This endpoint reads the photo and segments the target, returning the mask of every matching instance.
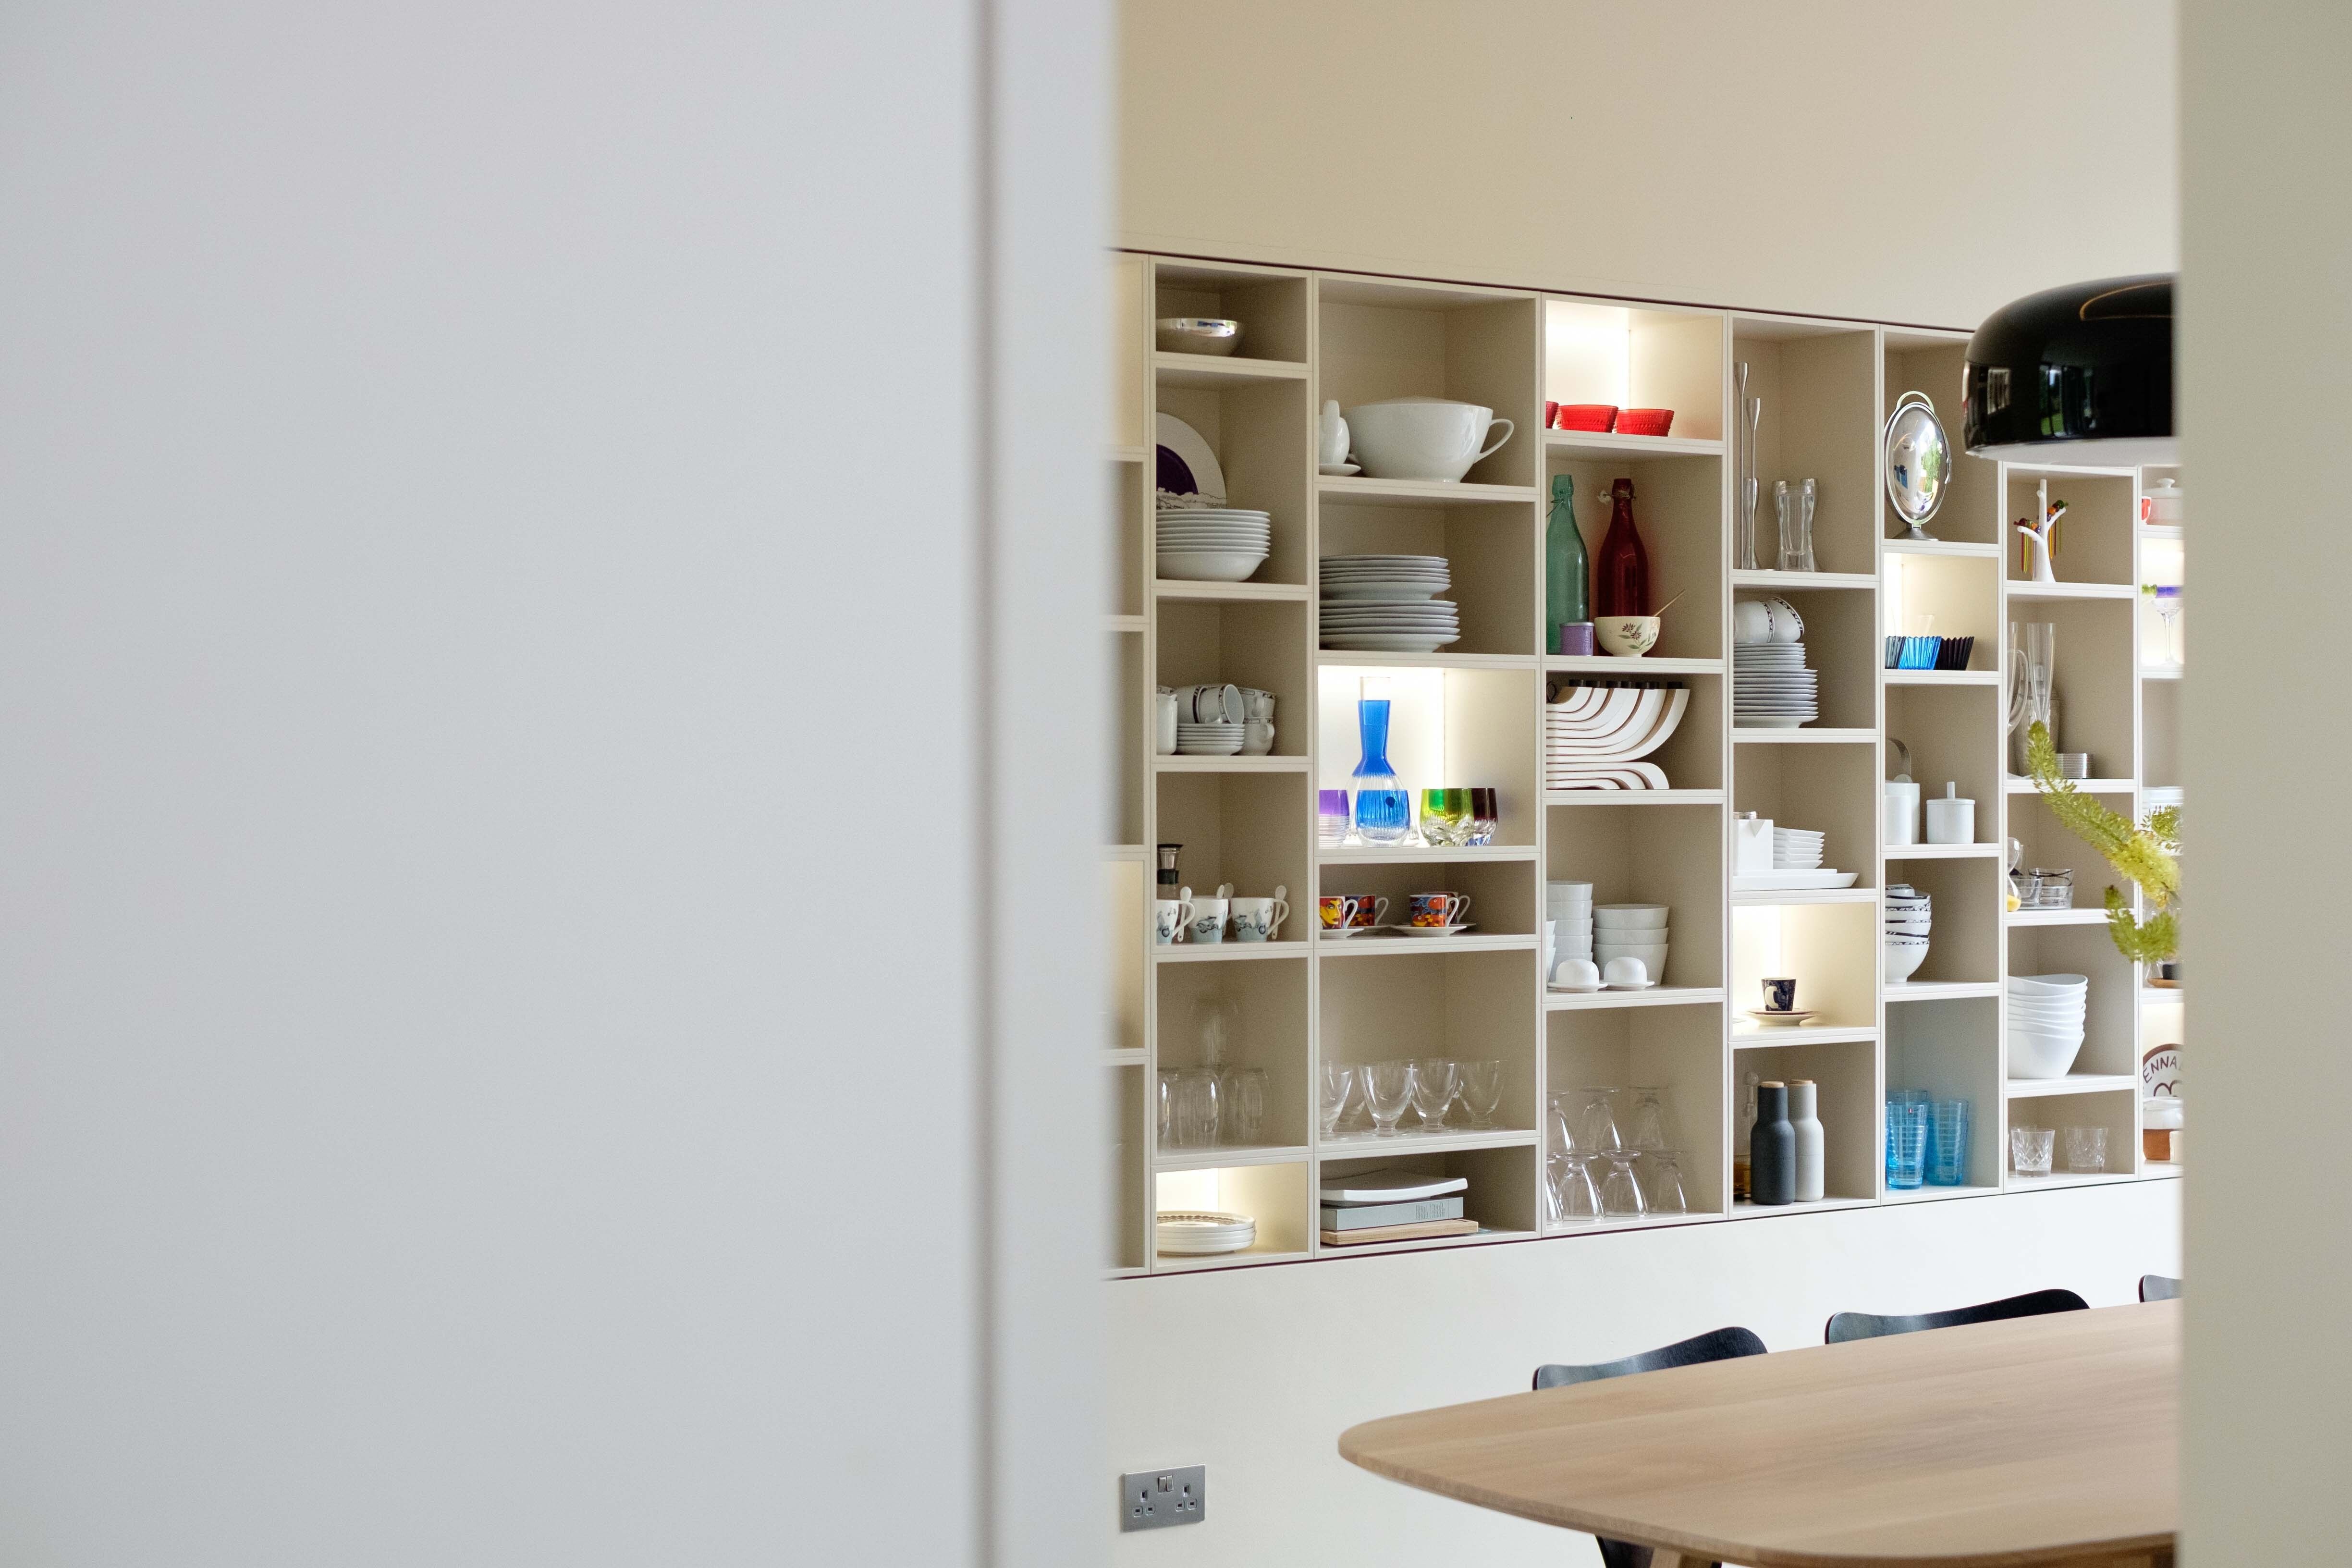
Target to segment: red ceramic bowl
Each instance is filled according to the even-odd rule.
[[[1617,433],[1639,436],[1664,437],[1668,434],[1674,416],[1674,410],[1652,408],[1625,408],[1619,413],[1615,428]]]
[[[1559,406],[1557,427],[1565,430],[1607,432],[1612,429],[1620,415],[1616,405],[1567,404]]]

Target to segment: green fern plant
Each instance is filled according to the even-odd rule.
[[[2120,874],[2142,889],[2149,909],[2145,919],[2135,916],[2121,889],[2107,886],[2104,901],[2111,936],[2121,953],[2137,963],[2153,963],[2178,954],[2179,808],[2172,805],[2152,812],[2144,826],[2137,826],[2061,776],[2054,744],[2045,723],[2036,721],[2028,731],[2027,759],[2031,778],[2060,823],[2099,853]]]

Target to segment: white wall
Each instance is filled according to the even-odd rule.
[[[1124,0],[1121,215],[1122,242],[1139,248],[1967,327],[2008,299],[2064,280],[2170,268],[2176,253],[2173,13],[2170,0],[1917,0],[1893,11],[1879,1],[1534,0],[1433,6],[1418,0]]]
[[[1009,942],[991,995],[939,913],[982,906],[982,709],[1032,650],[982,635],[984,531],[1010,419],[982,429],[984,299],[1004,336],[1039,337],[1037,300],[989,292],[982,243],[1011,245],[1026,212],[1009,163],[1050,135],[1061,92],[1099,103],[1104,19],[1073,0],[1055,75],[983,105],[981,26],[1034,18],[1041,5],[309,4],[16,3],[0,24],[0,1560],[31,1568],[350,1564],[959,1563],[988,1562],[986,1486],[1015,1503],[994,1561],[1094,1561],[1109,1513],[1088,1491],[1087,1551],[1005,1471],[1075,1444],[1096,1476],[1099,1417],[1056,1385],[1008,1423],[1001,1380],[1045,1340],[1082,1390],[1095,1379],[1094,1294],[1056,1266],[1094,1254],[1047,1197],[1039,1237],[999,1222],[1029,1172],[982,1161],[988,1032],[1054,1015],[1026,994],[1035,952]],[[1041,242],[1028,285],[1055,300],[1064,387],[991,363],[986,384],[1060,422],[1072,477],[1093,478],[1097,311],[1080,310],[1099,233],[1097,127],[1079,111],[1056,174],[1076,234]],[[1096,1142],[1069,1109],[1099,1088],[1069,1031],[1041,1128],[997,1128],[1061,1171]],[[1077,748],[1025,754],[1090,800]],[[1037,526],[1088,527],[1047,485]]]
[[[2184,950],[2198,1019],[2229,1019],[2227,1034],[2188,1058],[2196,1164],[2186,1215],[2196,1283],[2187,1300],[2184,1565],[2345,1561],[2343,1465],[2352,1436],[2352,1365],[2342,1334],[2352,1277],[2345,1219],[2352,1150],[2328,1117],[2345,1067],[2342,992],[2348,942],[2337,920],[2280,919],[2272,912],[2315,892],[2325,907],[2352,880],[2352,846],[2311,797],[2333,800],[2352,773],[2352,745],[2336,689],[2281,673],[2339,667],[2352,549],[2334,455],[2352,420],[2352,297],[2346,289],[2352,223],[2339,195],[2352,185],[2352,108],[2342,81],[2352,50],[2352,12],[2330,0],[2184,0],[2181,420],[2194,618],[2183,752],[2192,853],[2184,858]]]
[[[1230,0],[1126,0],[1122,81],[1121,242],[1138,247],[1966,327],[2011,297],[2074,279],[2164,269],[2176,258],[2173,18],[2167,0],[2091,0],[2063,6],[1939,0],[1901,13],[1859,0],[1772,5],[1539,3],[1433,7],[1396,0],[1258,6]],[[2179,1184],[2169,1182],[1451,1252],[1111,1284],[1112,1470],[1207,1462],[1210,1519],[1202,1527],[1120,1537],[1118,1564],[1558,1564],[1568,1544],[1559,1532],[1409,1491],[1339,1461],[1337,1434],[1355,1420],[1519,1389],[1539,1361],[1602,1359],[1738,1321],[1780,1349],[1814,1342],[1832,1310],[1917,1310],[2063,1284],[2102,1304],[2130,1299],[2139,1275],[2179,1261]]]

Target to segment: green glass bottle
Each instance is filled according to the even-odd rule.
[[[1546,558],[1546,653],[1559,651],[1561,626],[1590,621],[1588,554],[1576,521],[1573,502],[1573,476],[1561,473],[1551,479],[1552,503],[1547,525]]]

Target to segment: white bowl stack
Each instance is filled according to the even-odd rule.
[[[1624,903],[1594,906],[1594,959],[1605,972],[1612,958],[1635,958],[1643,962],[1650,982],[1662,982],[1665,971],[1669,937],[1669,906],[1658,904]]]
[[[1450,570],[1446,557],[1403,554],[1329,555],[1320,560],[1319,638],[1325,649],[1388,652],[1428,653],[1461,639],[1458,605],[1436,596],[1451,587]]]
[[[1573,881],[1549,881],[1546,885],[1546,918],[1555,924],[1555,941],[1551,957],[1552,966],[1570,959],[1591,961],[1594,960],[1594,920],[1592,883]]]
[[[1903,984],[1920,967],[1929,949],[1932,926],[1932,896],[1916,891],[1908,884],[1893,884],[1886,889],[1884,942],[1884,974],[1887,984]]]
[[[1774,870],[1809,871],[1819,869],[1822,863],[1825,840],[1824,832],[1776,826],[1774,831]]]
[[[1266,511],[1228,508],[1161,507],[1156,521],[1156,571],[1160,579],[1240,583],[1253,576],[1270,553],[1270,517]]]
[[[2033,976],[2010,976],[2007,981],[2009,1062],[2008,1076],[2013,1079],[2048,1079],[2066,1077],[2084,1044],[2088,978],[2080,974],[2055,973]]]
[[[1797,728],[1818,718],[1818,673],[1806,668],[1806,647],[1802,642],[1736,643],[1734,648],[1734,722],[1740,727]]]

